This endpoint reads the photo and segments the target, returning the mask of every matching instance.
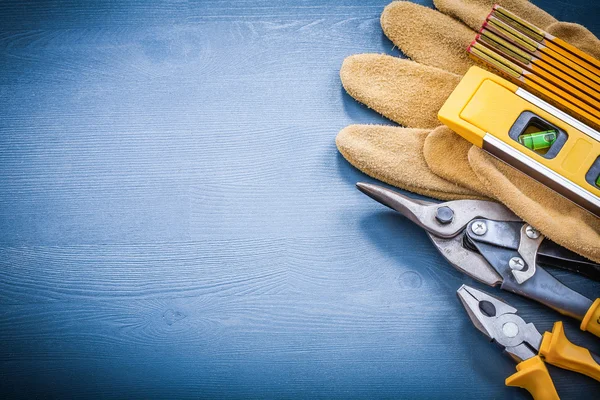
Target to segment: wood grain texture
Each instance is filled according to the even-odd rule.
[[[423,231],[356,192],[354,182],[369,179],[352,168],[337,153],[333,139],[339,130],[350,123],[389,123],[346,96],[337,77],[340,64],[347,55],[363,52],[397,53],[380,31],[379,15],[387,1],[165,1],[9,1],[0,2],[0,339],[0,393],[3,398],[411,398],[529,398],[523,390],[503,387],[504,378],[514,371],[514,365],[471,326],[454,294],[461,283],[474,284],[449,266],[434,249]],[[584,1],[538,1],[558,18],[586,24],[596,34],[600,33],[597,5]],[[600,386],[586,377],[549,367],[562,398],[594,398]],[[540,329],[549,329],[558,316],[539,305],[501,293]],[[600,285],[559,270],[555,276],[590,297],[600,295]],[[599,352],[599,344],[570,321],[564,321],[569,339]]]

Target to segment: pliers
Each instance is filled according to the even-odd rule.
[[[564,333],[562,322],[555,322],[552,332],[546,332],[542,335],[532,323],[526,323],[521,317],[516,314],[517,310],[506,303],[484,292],[468,286],[464,285],[458,289],[457,294],[475,327],[485,335],[491,341],[495,342],[518,363],[516,367],[517,372],[505,380],[506,386],[516,386],[528,390],[536,400],[550,400],[559,398],[553,383],[544,362],[589,376],[600,382],[600,357],[586,349],[576,345],[568,340]]]
[[[600,266],[545,239],[539,232],[519,218],[505,206],[495,202],[478,200],[460,200],[438,203],[413,199],[379,185],[357,182],[357,188],[366,195],[400,213],[424,229],[438,250],[456,269],[489,286],[501,284],[500,288],[537,301],[565,315],[581,321],[581,329],[600,337],[600,298],[593,301],[564,285],[545,270],[540,263],[578,271],[596,279],[600,278]]]

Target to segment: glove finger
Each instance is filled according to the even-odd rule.
[[[557,21],[554,17],[528,1],[524,0],[434,0],[435,7],[442,12],[461,21],[468,26],[477,31],[479,31],[484,21],[491,11],[494,4],[499,4],[515,14],[540,28],[545,30],[549,25]]]
[[[442,125],[432,131],[427,137],[424,143],[423,153],[428,166],[433,173],[444,179],[469,189],[480,194],[480,196],[493,198],[493,196],[484,184],[479,180],[469,164],[468,153],[472,144],[455,133],[449,128]]]
[[[469,162],[480,180],[486,185],[496,198],[507,206],[520,217],[539,230],[552,241],[596,262],[600,262],[600,220],[550,189],[519,171],[496,159],[480,149],[473,146],[469,152]]]
[[[437,113],[447,98],[460,80],[460,76],[432,67],[424,66],[409,60],[380,54],[362,54],[350,56],[345,59],[340,71],[341,81],[346,91],[354,98],[388,118],[404,126],[418,128],[434,128],[440,124],[437,118]]]
[[[557,37],[562,39],[596,58],[600,60],[600,40],[591,32],[581,25],[567,22],[557,22],[548,26],[545,30],[549,33]]]
[[[422,151],[424,141],[430,130],[424,129],[415,129],[376,125],[351,125],[340,131],[336,138],[336,144],[339,151],[350,164],[372,177],[389,184],[409,191],[427,196],[445,200],[468,198],[482,198],[476,193],[445,180],[432,173],[427,166]]]
[[[469,58],[466,50],[469,44],[475,37],[475,32],[460,22],[428,7],[405,1],[394,1],[384,9],[380,20],[382,28],[387,37],[405,54],[413,60],[423,64],[443,69],[458,74],[464,74],[473,63]]]

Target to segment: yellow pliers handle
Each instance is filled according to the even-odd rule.
[[[600,382],[600,357],[592,353],[587,349],[576,345],[569,341],[564,332],[563,325],[560,321],[555,323],[552,332],[545,332],[540,346],[539,355],[523,361],[516,366],[517,372],[506,379],[506,385],[520,387],[529,391],[535,400],[553,400],[559,398],[551,378],[545,365],[544,361],[561,368],[581,373]]]
[[[539,352],[546,362],[561,368],[581,373],[594,379],[600,382],[600,356],[593,354],[587,349],[576,345],[569,341],[565,335],[562,322],[555,322],[552,332],[545,332],[542,341]]]
[[[528,390],[535,400],[558,400],[560,399],[557,393],[552,380],[544,363],[539,355],[520,362],[516,367],[517,372],[506,379],[504,383],[508,386],[520,387]]]
[[[583,319],[580,328],[584,331],[588,331],[598,337],[600,337],[600,297],[594,301],[592,305],[588,310]]]

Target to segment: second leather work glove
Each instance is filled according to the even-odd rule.
[[[596,262],[600,262],[600,219],[585,211],[545,186],[472,145],[438,121],[437,113],[469,67],[475,63],[468,58],[467,49],[495,2],[537,26],[600,59],[600,41],[581,25],[558,21],[544,11],[525,0],[433,0],[438,11],[406,1],[393,2],[386,7],[381,17],[381,25],[385,34],[410,60],[382,54],[363,54],[350,56],[343,63],[340,74],[343,87],[355,99],[402,126],[351,125],[339,132],[335,142],[341,154],[354,166],[368,175],[394,186],[441,200],[470,198],[495,200],[504,204],[522,219],[538,229],[551,240]]]

